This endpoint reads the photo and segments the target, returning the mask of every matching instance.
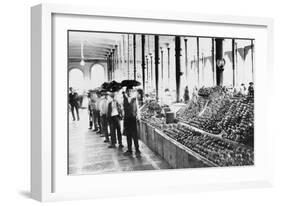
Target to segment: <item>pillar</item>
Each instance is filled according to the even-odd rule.
[[[128,57],[127,61],[127,65],[128,79],[130,79],[130,53],[129,42],[130,38],[128,33],[127,47],[127,59]]]
[[[199,88],[200,86],[200,75],[199,68],[200,70],[199,65],[200,61],[199,50],[199,37],[197,37],[197,84]]]
[[[187,49],[187,39],[184,39],[185,51],[185,72],[186,80],[188,80],[188,64]]]
[[[164,75],[164,63],[163,54],[163,50],[161,46],[160,50],[161,49],[160,53],[161,51],[161,81],[163,85]]]
[[[221,38],[217,38],[215,39],[216,45],[216,63],[221,60],[223,59],[223,39]],[[216,77],[217,85],[223,85],[223,67],[219,67],[217,63],[216,66]]]
[[[168,84],[170,87],[170,48],[168,45],[167,50],[167,57],[168,59],[167,58],[168,70]]]
[[[236,80],[235,71],[236,66],[235,61],[235,39],[232,39],[232,62],[233,76],[233,87],[237,86],[236,85],[235,78]]]
[[[133,70],[134,80],[136,80],[136,36],[137,35],[133,34]]]
[[[141,43],[142,51],[141,49],[142,53],[142,65],[141,63],[142,69],[142,77],[143,89],[143,93],[145,93],[145,35],[142,34],[141,37]]]
[[[212,57],[212,67],[213,81],[213,86],[217,85],[216,84],[216,80],[215,82],[216,77],[215,72],[215,56],[214,52],[215,52],[214,46],[215,40],[214,42],[214,38],[212,38],[212,51],[211,49]]]
[[[179,102],[180,100],[180,85],[181,69],[180,58],[181,54],[180,56],[181,47],[180,36],[176,36],[175,39],[175,65],[176,63],[175,67],[176,73],[175,72],[176,78],[176,102]]]
[[[251,43],[251,55],[252,69],[252,82],[254,82],[254,41],[252,38]]]
[[[156,35],[154,37],[154,46],[155,56],[154,54],[155,60],[154,58],[155,66],[155,78],[156,94],[156,98],[157,102],[159,99],[159,72],[158,68],[159,64],[159,37],[160,36]]]
[[[149,66],[148,62],[149,64],[148,60],[148,56],[146,54],[146,61],[147,69],[146,67],[147,75],[146,74],[147,78],[146,77],[147,81],[147,87],[149,84]]]

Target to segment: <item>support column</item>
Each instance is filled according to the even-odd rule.
[[[143,93],[145,93],[145,35],[141,35],[141,39],[142,55],[142,65],[141,63],[142,67],[142,77],[143,89]]]
[[[108,53],[107,58],[107,81],[109,81],[110,75],[110,62],[109,58],[110,58]]]
[[[164,64],[163,53],[163,49],[164,48],[160,47],[161,51],[161,82],[163,85],[164,77]]]
[[[115,79],[114,78],[115,70],[115,49],[113,49],[112,52],[112,67],[111,80]]]
[[[146,61],[147,69],[146,67],[147,76],[146,74],[147,78],[146,77],[147,80],[147,88],[149,85],[149,62],[147,54],[146,57]]]
[[[167,58],[168,64],[168,86],[170,86],[170,48],[168,44],[167,50],[167,54],[168,60]]]
[[[216,63],[218,63],[219,60],[220,62],[223,58],[223,39],[219,38],[217,38],[215,39],[216,43]],[[216,75],[217,85],[220,85],[220,87],[223,83],[223,67],[219,67],[218,64],[216,64]]]
[[[154,47],[155,55],[154,53],[155,60],[154,58],[155,66],[155,76],[156,92],[156,99],[158,102],[159,98],[159,72],[158,68],[159,64],[159,37],[160,36],[156,35],[154,37]]]
[[[184,39],[185,51],[185,74],[187,82],[188,84],[188,64],[187,49],[187,39]]]
[[[251,55],[252,69],[252,82],[254,82],[254,40],[251,40]]]
[[[214,44],[214,38],[212,38],[212,51],[211,49],[212,57],[212,67],[213,81],[213,86],[217,85],[216,84],[216,80],[215,82],[216,77],[215,72],[215,56],[214,51],[215,53]]]
[[[235,78],[236,80],[235,71],[235,66],[236,68],[235,61],[235,39],[232,39],[232,62],[233,76],[233,87],[237,86],[236,85]]]
[[[153,89],[153,57],[151,52],[150,57],[150,63],[151,65],[150,64],[151,68],[150,72],[151,71],[150,73],[151,77],[150,75],[151,79],[151,85]]]
[[[200,70],[199,65],[200,61],[199,50],[199,37],[197,37],[197,84],[199,89],[200,85],[200,77],[199,74],[200,76],[199,68]]]
[[[117,48],[115,44],[114,49],[114,67],[113,80],[117,79],[116,78],[117,64],[117,57],[116,59],[117,55],[116,56],[117,52]]]
[[[180,55],[181,47],[180,36],[176,36],[175,39],[175,66],[176,74],[175,72],[176,78],[176,102],[180,102],[180,84],[181,68],[180,59],[181,53]]]
[[[137,35],[133,34],[133,70],[134,80],[136,80],[136,36]]]
[[[122,63],[123,61],[122,66],[123,73],[122,71],[123,77],[124,79],[126,75],[126,55],[125,57],[126,52],[125,45],[126,47],[125,35],[122,35]]]
[[[130,38],[128,33],[127,51],[127,59],[128,57],[127,61],[127,65],[128,79],[130,79],[130,67],[129,69],[130,65],[130,53],[129,42]]]

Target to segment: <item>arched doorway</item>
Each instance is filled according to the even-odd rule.
[[[69,71],[69,87],[71,87],[79,93],[83,92],[85,89],[85,84],[83,72],[79,69],[78,68],[74,68]]]
[[[105,70],[103,66],[99,64],[94,64],[91,68],[91,80],[90,78],[91,83],[91,87],[93,88],[100,87],[102,83],[106,81],[105,78]]]

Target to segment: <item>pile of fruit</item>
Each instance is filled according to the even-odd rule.
[[[152,117],[153,116],[158,115],[160,114],[162,109],[161,108],[161,107],[155,100],[151,100],[151,101],[145,104],[141,109],[141,118],[144,119],[148,119]]]
[[[218,123],[218,125],[224,132],[223,137],[239,143],[242,143],[247,145],[251,145],[253,144],[254,132],[254,106],[253,99],[246,97],[242,97],[244,98],[234,99],[231,104],[223,119]]]
[[[182,125],[176,124],[178,125],[166,125],[163,131],[169,136],[205,158],[219,166],[236,166],[249,165],[253,165],[254,161],[254,154],[252,149],[238,146],[237,145],[226,142],[222,139],[215,138],[208,135],[204,135],[194,130]]]
[[[144,121],[156,128],[158,129],[162,129],[166,124],[166,119],[164,118],[158,118],[154,116],[148,119],[145,119]]]
[[[221,96],[221,97],[214,99],[210,102],[205,110],[202,115],[196,117],[191,120],[187,123],[193,126],[203,130],[210,133],[217,134],[221,133],[221,128],[218,127],[218,124],[222,119],[225,115],[225,114],[228,110],[230,105],[230,99],[226,96]]]
[[[181,121],[185,122],[189,122],[190,120],[191,119],[197,116],[205,107],[208,102],[208,99],[199,97],[197,101],[191,101],[184,107],[179,110],[176,114],[176,118]]]
[[[146,122],[155,127],[159,129],[162,128],[166,121],[165,118],[165,113],[170,111],[170,109],[168,105],[166,105],[160,106],[155,100],[151,100],[151,101],[145,104],[141,109],[141,119]]]
[[[199,96],[208,97],[209,96],[211,92],[211,88],[203,87],[198,90],[198,94]]]

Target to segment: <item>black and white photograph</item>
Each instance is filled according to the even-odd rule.
[[[160,34],[105,32],[101,31],[67,30],[67,71],[68,83],[67,87],[68,103],[65,108],[68,112],[68,175],[88,175],[153,170],[182,169],[197,168],[251,166],[255,165],[254,156],[254,137],[255,51],[255,39],[242,36],[238,38],[228,37]]]

